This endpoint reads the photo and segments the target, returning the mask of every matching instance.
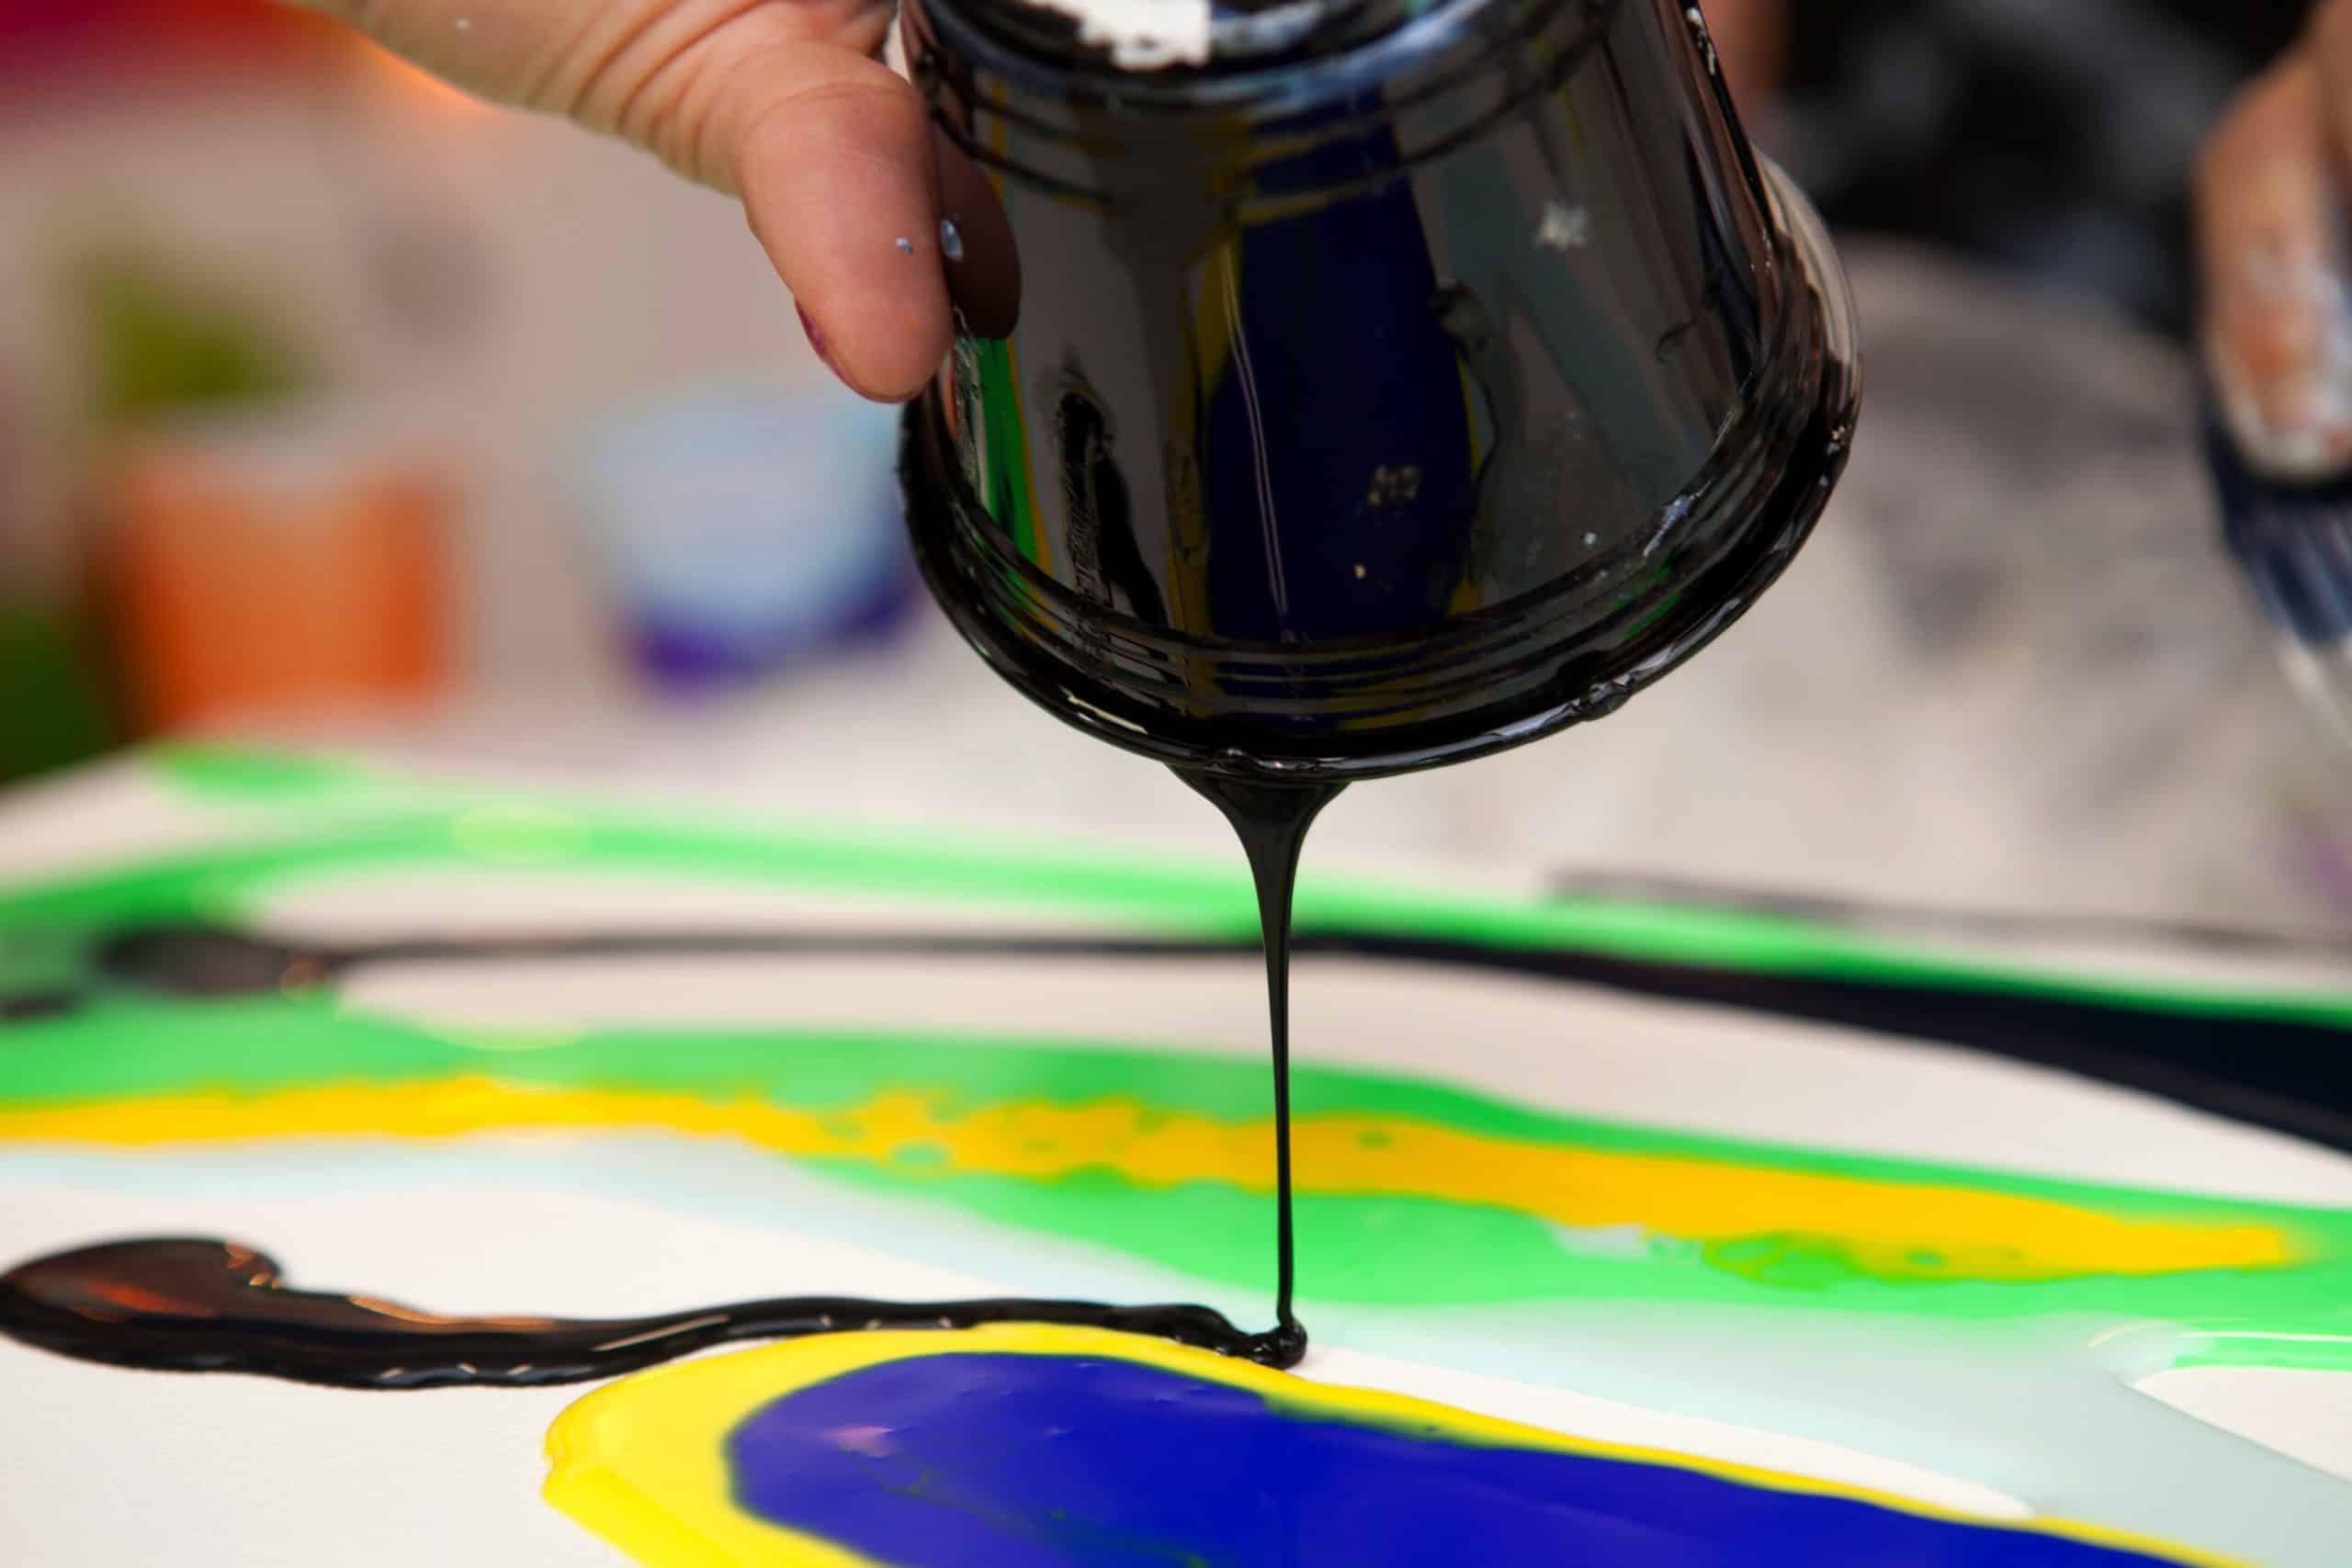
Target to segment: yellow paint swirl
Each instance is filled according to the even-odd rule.
[[[1711,1262],[1736,1270],[1749,1252],[1818,1251],[1879,1280],[2036,1282],[2098,1275],[2137,1276],[2291,1266],[2304,1256],[2292,1235],[2272,1224],[2129,1217],[2051,1199],[1682,1156],[1615,1152],[1486,1135],[1401,1116],[1304,1117],[1295,1126],[1298,1190],[1306,1196],[1419,1198],[1504,1210],[1574,1229],[1629,1229],[1703,1247]],[[1041,1181],[1106,1170],[1144,1190],[1211,1182],[1271,1192],[1273,1176],[1270,1125],[1160,1111],[1121,1097],[1072,1105],[1031,1100],[951,1110],[949,1096],[899,1089],[839,1111],[815,1111],[750,1098],[527,1086],[471,1075],[439,1080],[333,1086],[254,1094],[210,1092],[0,1111],[0,1140],[137,1147],[332,1137],[434,1139],[532,1130],[658,1130],[688,1136],[741,1139],[783,1156],[885,1166],[908,1180],[948,1182],[973,1174]]]

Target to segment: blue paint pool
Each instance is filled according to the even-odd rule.
[[[1114,1359],[959,1352],[883,1362],[786,1395],[755,1411],[729,1434],[727,1454],[737,1506],[758,1517],[898,1568],[1361,1568],[1379,1564],[1555,1568],[2149,1568],[2162,1561],[2140,1552],[2047,1535],[1927,1518],[1849,1498],[1773,1491],[1686,1470],[1604,1456],[1487,1446],[1442,1430],[1402,1431],[1315,1410],[1312,1385],[1287,1409],[1246,1388]]]

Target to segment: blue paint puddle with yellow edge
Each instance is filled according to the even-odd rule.
[[[1170,1345],[1102,1332],[1014,1325],[965,1333],[847,1335],[696,1361],[637,1377],[586,1397],[550,1433],[549,1500],[652,1568],[767,1564],[803,1568],[1374,1568],[1457,1562],[1501,1568],[2171,1568],[2217,1561],[2073,1525],[1983,1522],[1797,1477],[1575,1439],[1400,1396],[1329,1387]]]

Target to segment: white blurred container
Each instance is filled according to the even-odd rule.
[[[829,387],[744,380],[678,388],[600,419],[575,446],[567,468],[575,504],[598,556],[610,600],[636,669],[658,688],[683,694],[755,681],[793,663],[885,639],[900,625],[918,591],[902,525],[897,477],[898,412]]]

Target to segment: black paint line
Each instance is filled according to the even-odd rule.
[[[1305,1337],[1283,1328],[1246,1334],[1211,1308],[1184,1304],[1123,1307],[1084,1302],[998,1299],[907,1303],[820,1296],[767,1300],[626,1319],[570,1319],[525,1315],[454,1316],[419,1311],[372,1296],[296,1290],[285,1284],[277,1262],[254,1248],[210,1238],[179,1237],[110,1242],[34,1259],[0,1275],[0,1333],[38,1348],[84,1360],[148,1371],[244,1373],[325,1386],[380,1390],[553,1385],[619,1376],[718,1345],[879,1329],[951,1330],[1012,1322],[1093,1327],[1153,1337],[1279,1368],[1296,1365]]]

